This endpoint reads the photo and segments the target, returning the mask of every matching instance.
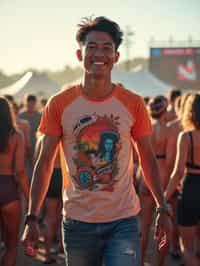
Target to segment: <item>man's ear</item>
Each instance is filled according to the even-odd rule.
[[[117,63],[119,59],[120,55],[121,54],[117,51],[115,54],[115,63]]]
[[[81,49],[77,49],[76,54],[77,57],[79,61],[82,61],[82,53]]]

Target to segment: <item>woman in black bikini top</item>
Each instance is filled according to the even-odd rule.
[[[184,248],[183,257],[185,266],[195,266],[199,263],[195,255],[194,244],[197,234],[197,227],[200,220],[200,151],[200,94],[196,94],[189,96],[185,106],[185,111],[182,118],[183,131],[179,135],[177,143],[177,152],[176,161],[165,195],[167,201],[171,197],[183,175],[184,177],[183,186],[181,195],[178,201],[177,214],[177,219]]]

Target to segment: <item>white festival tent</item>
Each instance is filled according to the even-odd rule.
[[[56,93],[60,88],[58,84],[55,82],[49,79],[46,74],[42,73],[41,74],[33,72],[27,72],[23,77],[13,84],[4,88],[0,89],[0,95],[4,95],[8,94],[13,96],[16,100],[19,100],[23,99],[23,96],[29,93],[32,93],[40,97],[44,97],[48,98],[52,95]]]
[[[166,84],[155,77],[154,75],[147,71],[142,69],[137,69],[128,72],[117,68],[114,68],[112,72],[112,81],[116,83],[120,83],[128,89],[134,91],[143,96],[155,96],[160,94],[164,95],[168,92],[170,85]],[[46,74],[43,73],[41,74],[33,72],[27,72],[23,77],[13,84],[4,88],[0,89],[0,95],[8,94],[13,95],[16,100],[21,100],[26,93],[32,93],[42,97],[49,97],[54,94],[59,90],[60,90],[60,86],[55,82],[49,79]],[[70,85],[82,82],[80,77],[79,79],[71,83]]]
[[[126,71],[115,68],[112,73],[112,79],[114,82],[118,82],[120,83],[128,89],[136,92],[142,96],[148,96],[153,97],[157,95],[166,95],[169,89],[170,85],[167,84],[163,82],[156,77],[151,73],[146,70],[140,69],[135,70],[127,72]]]
[[[166,95],[170,87],[171,86],[163,82],[158,79],[154,75],[147,71],[142,69],[137,69],[130,71],[125,71],[118,68],[114,68],[112,72],[112,81],[116,83],[120,83],[125,87],[131,91],[133,91],[139,94],[144,97],[144,96],[148,96],[153,97],[157,95]],[[82,79],[80,78],[68,85],[78,84],[80,83]]]

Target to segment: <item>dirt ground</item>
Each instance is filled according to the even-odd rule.
[[[44,257],[44,253],[43,244],[42,241],[39,245],[38,253],[36,258],[26,257],[28,256],[24,255],[23,247],[21,245],[19,248],[19,255],[17,261],[17,266],[41,266],[46,265],[43,263]],[[153,241],[152,240],[149,244],[145,261],[145,266],[156,266],[155,261],[155,242]],[[56,263],[53,263],[49,265],[54,266],[60,265],[61,266],[65,266],[64,256],[65,255],[60,253],[53,256],[56,260]],[[180,266],[182,261],[179,259],[180,260],[176,260],[172,259],[170,255],[168,255],[165,262],[165,266]],[[3,250],[2,251],[1,249],[0,254],[2,254]]]
[[[39,243],[39,247],[38,249],[36,258],[32,258],[25,255],[24,252],[23,248],[20,244],[18,255],[19,253],[17,260],[17,265],[15,266],[43,266],[48,264],[43,264],[44,258],[44,241],[42,237],[41,238]],[[151,228],[150,236],[149,238],[150,240],[145,260],[145,266],[156,266],[155,259],[155,242],[153,239],[153,225]],[[47,265],[55,266],[65,266],[64,254],[60,253],[52,255],[56,259],[56,263],[53,263]],[[165,264],[162,266],[179,266],[183,265],[181,259],[177,260],[174,260],[169,254],[166,259]],[[0,247],[0,259],[4,249]],[[41,235],[43,231],[41,227]],[[21,227],[21,233],[23,229]]]
[[[33,259],[28,257],[24,255],[23,250],[24,249],[20,248],[19,253],[17,264],[17,266],[40,266],[45,265],[43,262],[44,257],[43,256],[44,252],[43,249],[39,249],[39,251],[36,259]],[[154,262],[155,254],[154,256],[153,246],[155,245],[149,245],[148,253],[145,260],[145,266],[155,266],[155,260]],[[169,256],[167,256],[165,264],[165,266],[180,266],[181,264],[181,260],[174,260]],[[64,255],[62,254],[58,254],[54,257],[56,258],[56,263],[52,263],[51,266],[55,266],[59,265],[61,266],[65,266],[64,257]]]
[[[17,266],[42,266],[46,265],[42,262],[43,259],[42,250],[40,250],[38,255],[36,259],[33,259],[28,257],[24,255],[22,249],[20,249],[20,251],[18,259]],[[151,249],[149,249],[148,255],[146,258],[145,262],[145,266],[155,266],[153,250]],[[165,266],[180,266],[181,264],[181,260],[176,260],[178,261],[172,260],[170,256],[168,256],[165,263]],[[57,254],[59,255],[55,256],[56,260],[56,263],[51,264],[51,266],[55,266],[59,265],[61,266],[65,266],[63,254]]]

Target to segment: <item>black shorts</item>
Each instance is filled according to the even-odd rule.
[[[48,190],[46,197],[53,198],[60,198],[61,200],[62,196],[62,173],[61,168],[54,168],[53,173],[51,177],[51,179]]]
[[[182,226],[188,226],[188,227],[196,225],[200,222],[200,174],[187,174],[185,177],[183,185],[183,189],[178,199],[177,210],[177,223]]]

